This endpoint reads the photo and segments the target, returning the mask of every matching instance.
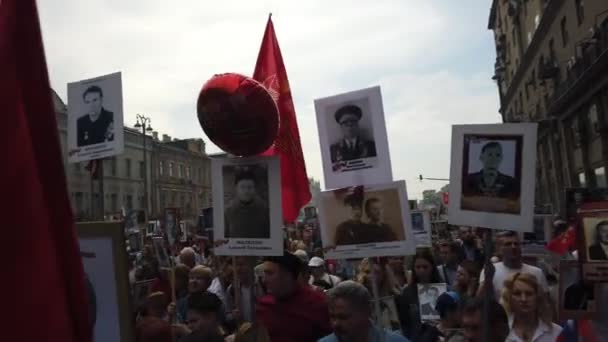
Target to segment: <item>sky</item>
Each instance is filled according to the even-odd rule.
[[[418,175],[433,178],[449,178],[451,124],[500,123],[497,87],[491,79],[495,55],[492,34],[486,29],[491,0],[387,0],[281,1],[277,0],[245,1],[226,0],[218,2],[195,0],[166,1],[154,0],[108,0],[100,1],[55,0],[38,2],[47,62],[52,86],[65,102],[67,83],[122,71],[125,126],[134,126],[137,112],[150,116],[153,129],[176,138],[201,138],[207,141],[207,153],[221,152],[205,136],[196,118],[196,100],[202,85],[215,74],[229,72],[252,76],[268,16],[271,11],[292,91],[308,175],[320,180],[323,188],[323,173],[314,107],[314,99],[377,85],[381,86],[392,168],[393,179],[406,181],[409,199],[422,199],[422,190],[442,188],[446,181],[418,181]]]

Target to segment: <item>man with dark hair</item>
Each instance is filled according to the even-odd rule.
[[[366,231],[365,226],[362,221],[362,211],[363,195],[357,192],[356,192],[344,198],[344,205],[351,207],[351,218],[339,224],[336,229],[335,238],[335,245],[347,245],[360,244],[368,242],[366,239]]]
[[[379,327],[375,326],[372,320],[372,299],[366,287],[354,281],[349,280],[339,284],[328,292],[329,304],[329,310],[331,322],[334,333],[318,341],[321,342],[366,341],[375,342],[383,341],[386,342],[407,342],[406,338],[395,333],[384,331]]]
[[[361,108],[355,105],[345,105],[337,110],[334,116],[336,121],[340,126],[343,136],[341,140],[331,145],[330,150],[331,159],[332,163],[342,162],[364,158],[376,157],[376,151],[375,142],[362,138],[359,126],[359,122],[362,116],[362,112]]]
[[[377,198],[369,198],[365,204],[365,213],[368,218],[367,231],[369,238],[366,242],[388,242],[397,241],[396,235],[391,226],[381,221],[383,209],[381,200]]]
[[[479,159],[483,164],[483,168],[478,172],[466,175],[463,184],[463,195],[470,196],[499,197],[517,199],[520,195],[520,188],[519,184],[515,178],[499,172],[499,167],[503,159],[503,153],[502,146],[497,142],[488,142],[482,148]]]
[[[285,252],[283,256],[267,257],[263,265],[264,269],[264,281],[268,294],[258,299],[256,310],[256,317],[258,321],[267,331],[271,341],[276,342],[304,342],[315,341],[331,332],[329,321],[327,302],[325,296],[321,293],[313,290],[310,286],[306,286],[298,282],[299,275],[304,265],[300,259],[291,253]]]
[[[235,196],[230,205],[225,210],[224,216],[225,238],[270,238],[270,225],[269,208],[267,204],[256,192],[256,178],[253,171],[246,169],[238,171],[235,176]]]
[[[481,298],[474,298],[465,302],[462,312],[462,325],[465,337],[467,342],[484,342],[483,335],[483,314],[485,301]],[[492,341],[505,341],[509,334],[510,330],[508,318],[506,313],[502,306],[494,301],[488,302],[489,310],[488,321],[490,325],[488,328],[491,333]]]
[[[218,342],[223,342],[224,338],[221,333],[220,327],[222,320],[222,301],[215,295],[208,292],[201,292],[193,294],[188,297],[188,304],[187,323],[190,334],[179,340],[181,342],[197,342],[201,341]]]
[[[589,258],[591,260],[608,260],[608,220],[605,220],[598,223],[595,228],[595,236],[596,240],[595,243],[590,246],[588,250]]]
[[[82,96],[83,100],[87,107],[87,113],[77,119],[77,146],[81,147],[115,140],[114,139],[114,129],[113,112],[106,110],[103,106],[103,94],[102,89],[98,86],[93,85],[86,89]]]
[[[458,235],[462,243],[462,247],[463,255],[464,259],[477,263],[481,267],[484,262],[484,255],[482,251],[479,247],[477,241],[478,241],[472,227],[464,226],[460,226],[458,231]]]
[[[444,241],[439,244],[439,252],[442,265],[437,266],[439,273],[443,280],[448,286],[452,286],[455,282],[457,270],[459,265],[461,261],[462,251],[460,245],[456,242],[450,242]]]

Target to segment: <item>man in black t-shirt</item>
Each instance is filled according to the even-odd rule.
[[[77,146],[81,147],[115,140],[114,139],[114,129],[113,112],[106,110],[103,106],[103,93],[101,88],[97,86],[89,86],[83,94],[83,100],[87,107],[87,113],[77,119]]]

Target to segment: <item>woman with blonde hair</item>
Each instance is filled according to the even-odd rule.
[[[562,328],[558,325],[552,322],[552,311],[549,303],[537,279],[533,274],[518,272],[505,281],[505,286],[502,293],[501,299],[501,303],[509,316],[509,320],[510,332],[506,342],[554,342],[561,332]]]

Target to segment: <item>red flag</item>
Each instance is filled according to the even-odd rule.
[[[3,340],[40,341],[61,341],[78,342],[91,340],[84,272],[77,244],[67,190],[57,127],[46,66],[35,0],[0,0],[0,112],[4,129],[0,139],[3,166],[0,170],[0,189],[7,200],[3,202],[2,239],[2,253],[4,264],[2,291],[8,301],[4,306],[9,309],[4,316],[3,325],[11,329],[3,331]],[[10,331],[15,333],[11,339]]]
[[[283,216],[285,222],[289,223],[294,221],[297,217],[301,208],[310,201],[311,195],[300,140],[293,102],[285,68],[280,49],[275,33],[271,17],[269,16],[253,77],[265,86],[276,101],[279,111],[279,134],[273,146],[262,154],[267,155],[276,155],[280,156]]]
[[[559,255],[563,255],[576,245],[576,235],[574,227],[569,227],[567,230],[547,243],[546,247],[544,248],[548,250]]]

